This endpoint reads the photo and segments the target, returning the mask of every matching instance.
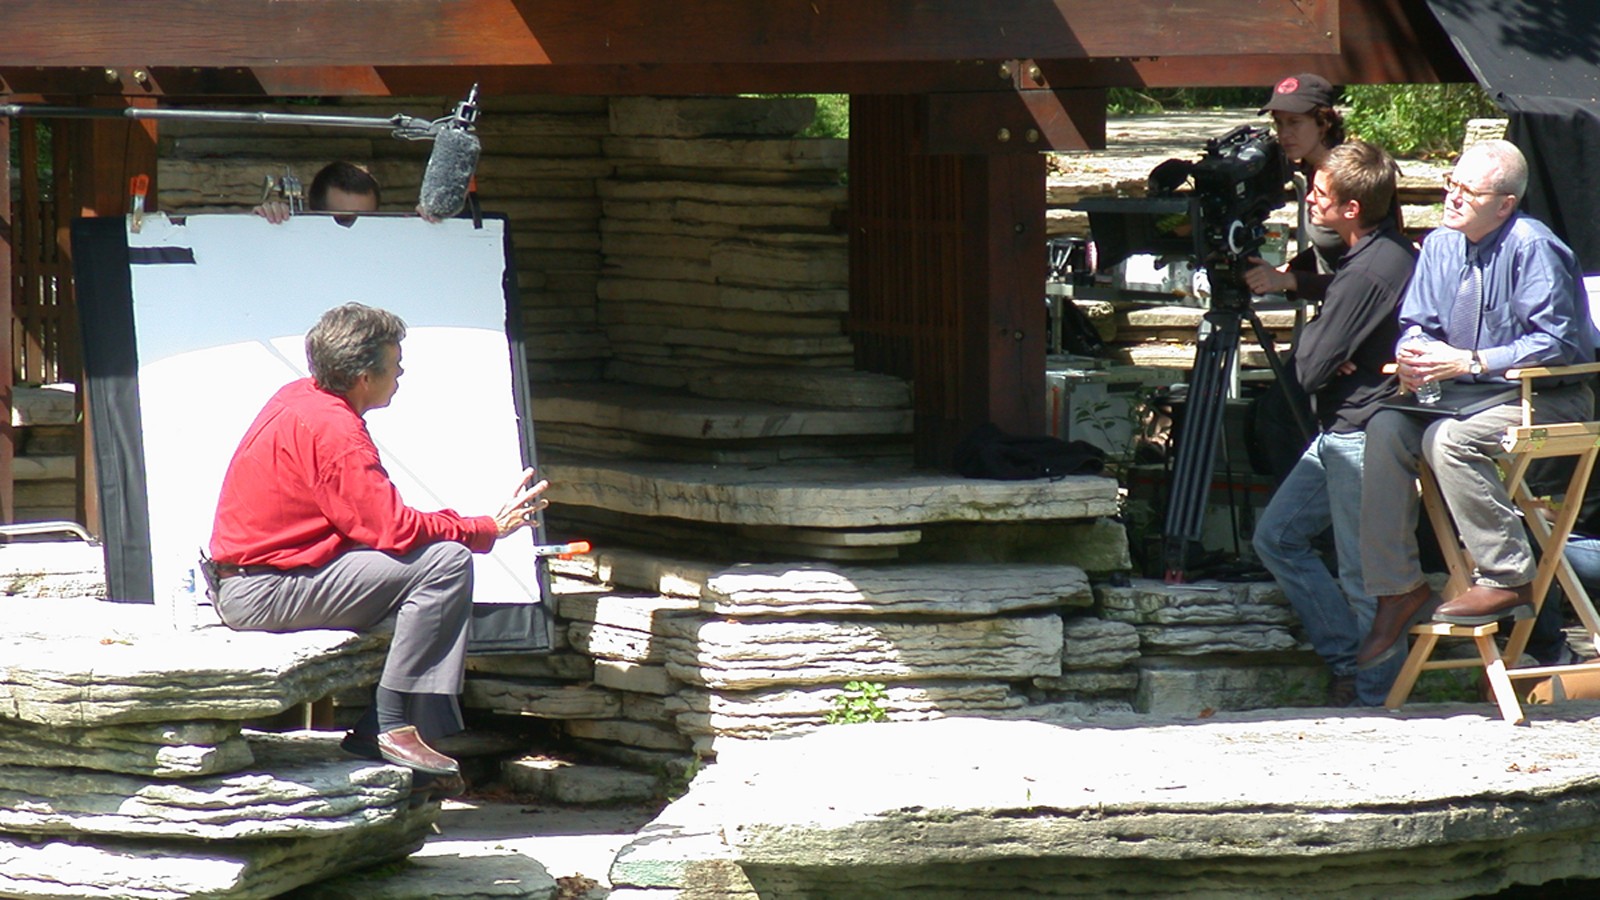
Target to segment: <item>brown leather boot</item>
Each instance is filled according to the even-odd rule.
[[[1372,626],[1358,651],[1357,668],[1366,669],[1381,664],[1406,648],[1403,636],[1431,595],[1431,587],[1425,582],[1403,594],[1377,597],[1377,609]]]
[[[1487,624],[1509,616],[1515,619],[1531,618],[1534,614],[1531,599],[1531,584],[1508,589],[1479,584],[1475,585],[1439,607],[1432,618],[1436,621],[1464,625],[1478,625]]]

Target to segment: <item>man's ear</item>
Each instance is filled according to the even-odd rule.
[[[1344,203],[1341,214],[1345,219],[1357,222],[1361,220],[1362,207],[1359,200],[1352,199]]]

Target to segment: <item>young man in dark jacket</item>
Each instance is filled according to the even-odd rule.
[[[1364,427],[1382,402],[1395,392],[1395,378],[1381,370],[1394,359],[1399,301],[1414,266],[1416,250],[1397,228],[1390,208],[1394,202],[1397,165],[1384,150],[1366,142],[1354,141],[1335,147],[1315,174],[1308,200],[1313,223],[1336,231],[1347,245],[1317,318],[1305,327],[1293,350],[1295,376],[1313,404],[1320,430],[1275,494],[1257,526],[1253,542],[1257,555],[1277,580],[1296,611],[1315,649],[1332,669],[1328,705],[1381,705],[1401,661],[1357,672],[1356,652],[1372,621],[1376,602],[1363,588],[1359,537]],[[1312,542],[1331,525],[1340,575],[1336,581]]]

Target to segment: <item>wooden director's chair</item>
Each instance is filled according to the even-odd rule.
[[[1389,710],[1402,707],[1423,670],[1482,667],[1502,716],[1511,724],[1527,724],[1514,682],[1549,678],[1552,698],[1560,697],[1559,677],[1600,673],[1600,660],[1573,665],[1508,668],[1506,659],[1514,666],[1522,654],[1552,582],[1559,579],[1591,642],[1600,653],[1600,616],[1566,560],[1563,550],[1582,507],[1582,501],[1600,446],[1600,421],[1532,424],[1533,383],[1536,378],[1600,373],[1600,362],[1573,366],[1512,369],[1505,376],[1521,383],[1522,424],[1509,428],[1502,442],[1505,456],[1501,463],[1508,492],[1523,515],[1541,554],[1531,594],[1536,617],[1517,621],[1508,636],[1504,657],[1495,642],[1498,623],[1475,626],[1428,622],[1411,627],[1410,632],[1416,639],[1384,703]],[[1450,574],[1443,596],[1452,598],[1471,586],[1474,563],[1461,543],[1432,473],[1424,461],[1419,471],[1423,504],[1438,538]],[[1575,465],[1563,495],[1536,498],[1524,480],[1534,459],[1572,457]],[[1471,638],[1479,658],[1430,659],[1442,637]]]

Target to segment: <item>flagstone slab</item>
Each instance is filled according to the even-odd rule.
[[[1132,662],[1140,656],[1140,637],[1137,628],[1125,622],[1110,621],[1088,616],[1077,616],[1064,619],[1064,647],[1062,664],[1064,669],[1112,669]]]
[[[870,464],[842,466],[811,465],[723,466],[712,467],[560,454],[544,456],[540,467],[552,485],[547,493],[552,503],[597,507],[617,512],[729,524],[859,528],[909,525],[942,521],[1003,521],[1095,518],[1116,513],[1118,504],[1116,480],[1097,476],[1071,476],[1056,480],[1000,481],[963,478],[894,466]]]
[[[600,660],[612,660],[640,664],[663,664],[666,660],[665,638],[645,631],[579,621],[570,623],[568,630],[569,641],[576,650]]]
[[[622,708],[621,698],[616,692],[590,684],[557,683],[524,681],[502,678],[477,677],[467,680],[460,700],[464,706],[498,713],[552,719],[604,719],[618,717]]]
[[[73,541],[18,541],[0,546],[0,594],[30,598],[72,598],[105,597],[104,547]]]
[[[821,687],[799,687],[749,691],[684,690],[668,698],[668,708],[676,712],[677,728],[685,734],[742,738],[764,738],[829,724],[830,715],[839,711],[841,702],[860,695],[840,685]],[[1003,682],[932,682],[907,684],[886,684],[870,706],[882,712],[884,721],[917,721],[953,715],[971,715],[1021,709],[1028,701]]]
[[[1046,613],[1027,616],[920,622],[856,620],[815,621],[811,620],[672,620],[665,625],[670,636],[661,639],[668,673],[682,682],[712,688],[743,690],[783,685],[842,683],[854,680],[888,681],[1024,679],[1061,674],[1062,626],[1059,614]]]
[[[1124,586],[1099,586],[1096,591],[1102,614],[1107,619],[1139,625],[1164,626],[1202,626],[1244,623],[1289,625],[1299,621],[1275,582],[1203,583],[1172,585],[1153,579],[1139,578]]]
[[[199,721],[98,726],[93,728],[49,726],[0,718],[0,766],[36,766],[42,764],[164,778],[181,778],[235,772],[253,764],[253,754],[241,733],[240,722]]]
[[[707,612],[725,616],[791,615],[810,614],[975,616],[996,615],[1017,610],[1093,604],[1093,597],[1086,574],[1076,567],[1045,565],[967,565],[939,564],[880,567],[813,565],[751,564],[734,566],[714,575],[707,583],[702,602]]]
[[[190,720],[242,720],[268,716],[346,688],[375,683],[381,671],[389,635],[378,632],[316,630],[291,633],[237,632],[220,625],[180,630],[171,627],[171,614],[151,604],[113,603],[81,598],[34,600],[8,598],[0,606],[0,718],[53,726],[90,727],[129,723],[169,723]]]
[[[562,422],[691,440],[731,440],[815,436],[910,434],[913,414],[909,408],[891,409],[806,408],[740,400],[689,396],[654,388],[597,382],[544,385],[533,400],[535,418],[540,422]]]
[[[621,853],[612,868],[613,897],[915,896],[921,900],[966,900],[973,897],[1100,897],[1110,884],[1129,896],[1258,897],[1459,897],[1491,895],[1508,887],[1600,877],[1600,765],[1591,749],[1600,738],[1600,705],[1577,702],[1535,710],[1532,728],[1510,728],[1483,705],[1386,712],[1334,711],[1285,719],[1281,713],[1221,714],[1205,720],[1123,716],[1074,725],[961,718],[823,729],[781,740],[726,743],[717,759]],[[916,765],[883,765],[872,761],[913,759]]]
[[[329,835],[276,840],[228,841],[190,841],[95,837],[31,839],[0,834],[0,896],[22,900],[105,900],[109,898],[136,898],[140,900],[182,900],[194,897],[226,897],[232,900],[264,900],[319,880],[405,858],[422,846],[437,817],[438,804],[430,803],[404,809],[396,817],[373,827]]]
[[[251,744],[256,762],[245,772],[172,781],[154,781],[128,775],[38,766],[8,766],[0,770],[0,832],[15,834],[182,838],[209,841],[238,841],[303,837],[370,828],[400,818],[411,800],[411,773],[402,767],[354,759],[341,752],[333,735],[287,736],[256,734]]]

